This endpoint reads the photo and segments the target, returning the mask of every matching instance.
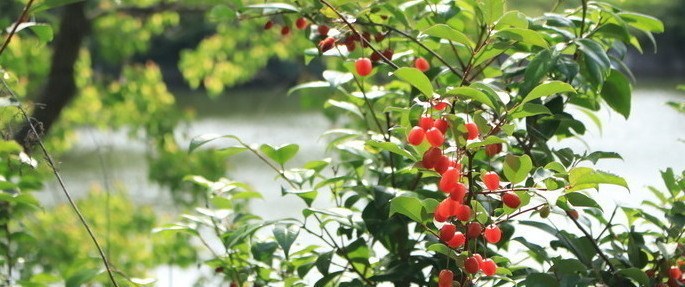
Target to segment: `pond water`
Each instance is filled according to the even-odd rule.
[[[580,151],[615,151],[621,154],[625,160],[603,160],[596,167],[626,177],[631,188],[630,194],[622,188],[606,187],[598,194],[600,203],[612,205],[616,203],[637,206],[642,199],[647,198],[646,186],[662,187],[659,171],[671,166],[677,171],[685,169],[685,143],[678,140],[685,140],[685,117],[666,105],[666,101],[685,101],[685,94],[674,89],[675,84],[642,86],[634,91],[632,113],[628,120],[617,114],[605,109],[597,114],[603,122],[602,131],[588,123],[588,132],[583,140],[569,139],[553,145],[560,147],[567,146]],[[178,135],[187,142],[191,137],[206,133],[230,134],[238,136],[247,143],[266,143],[274,145],[293,143],[300,145],[300,152],[294,160],[293,166],[324,157],[325,142],[318,137],[326,130],[332,127],[331,123],[317,111],[300,110],[296,98],[287,98],[284,91],[276,89],[257,91],[237,91],[214,102],[201,95],[190,95],[180,100],[180,106],[197,110],[199,115],[194,121],[179,129]],[[144,144],[127,139],[125,132],[104,132],[88,129],[78,131],[79,140],[75,147],[60,159],[59,168],[70,189],[77,197],[85,193],[92,184],[112,184],[116,182],[124,183],[139,203],[160,205],[160,210],[173,210],[163,189],[148,180]],[[299,216],[299,210],[305,206],[298,197],[280,195],[280,184],[264,164],[245,152],[234,157],[229,172],[231,178],[249,184],[264,194],[264,199],[256,201],[252,206],[253,212],[267,219]],[[187,286],[180,278],[193,277],[196,271],[173,270],[173,279],[168,278],[169,270],[159,269],[159,286]],[[41,193],[43,201],[49,204],[65,202],[55,183],[47,184],[47,192]],[[328,196],[320,194],[318,204],[326,207]],[[583,117],[582,113],[577,112],[578,117]]]

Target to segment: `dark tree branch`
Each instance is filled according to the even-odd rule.
[[[73,99],[77,91],[75,80],[75,70],[74,66],[84,39],[89,32],[90,23],[85,14],[85,2],[80,2],[65,6],[58,33],[55,40],[49,75],[44,89],[36,101],[31,120],[37,122],[41,129],[40,133],[46,133],[57,119],[66,105]],[[35,142],[30,131],[32,126],[26,121],[14,136],[15,140],[28,151]]]

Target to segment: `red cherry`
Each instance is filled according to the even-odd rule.
[[[356,72],[361,76],[366,76],[370,74],[372,70],[372,65],[371,61],[367,58],[361,58],[357,60],[356,59],[355,66]]]
[[[566,211],[568,215],[572,218],[576,220],[579,218],[579,214],[578,211],[574,210],[569,210],[567,211]]]
[[[464,263],[466,272],[473,274],[477,273],[480,268],[478,260],[473,256],[471,256],[466,259]]]
[[[445,199],[439,203],[435,210],[435,214],[434,219],[439,222],[443,222],[448,218],[452,216],[453,216],[454,211],[456,208],[449,198]]]
[[[464,197],[466,193],[467,188],[466,187],[463,183],[458,182],[455,186],[451,191],[450,193],[450,197],[451,199],[460,203],[463,203]]]
[[[475,257],[479,265],[479,269],[483,261],[483,259],[481,255],[476,253],[476,254],[473,255],[474,259]]]
[[[237,283],[233,282],[230,284],[230,287],[239,287],[239,285]]]
[[[449,107],[449,103],[444,101],[441,101],[437,103],[432,107],[436,110],[440,111],[444,110],[448,105]]]
[[[483,175],[483,180],[486,186],[489,190],[495,190],[499,189],[500,179],[498,174],[492,171]]]
[[[408,142],[412,145],[416,146],[421,144],[423,141],[425,137],[425,132],[422,128],[418,127],[413,127],[411,131],[409,133],[407,137]]]
[[[462,246],[465,243],[466,239],[464,235],[460,232],[456,232],[448,243],[448,246],[454,248]]]
[[[419,120],[419,126],[424,129],[427,130],[428,130],[434,126],[434,120],[430,117],[421,117]]]
[[[439,183],[439,189],[447,193],[451,193],[456,186],[456,184],[459,180],[460,176],[460,174],[459,170],[449,167],[443,174],[441,179]]]
[[[433,127],[437,128],[439,130],[444,134],[442,135],[446,134],[449,124],[445,119],[436,119],[433,124]]]
[[[264,26],[264,30],[268,30],[272,28],[274,24],[274,22],[270,20],[266,22]]]
[[[442,204],[445,211],[445,213],[448,217],[455,216],[461,205],[457,202],[450,199],[450,198],[446,198],[438,205]]]
[[[414,62],[414,67],[415,67],[421,71],[424,72],[430,68],[430,66],[426,59],[425,59],[421,57],[419,58],[417,58]]]
[[[501,152],[502,150],[502,145],[501,143],[498,143],[494,144],[490,144],[485,146],[485,151],[487,156],[491,157]]]
[[[330,27],[324,24],[320,25],[317,28],[318,33],[322,36],[327,36],[330,29]]]
[[[465,126],[468,132],[468,136],[467,138],[468,140],[472,140],[477,138],[479,134],[479,131],[477,125],[474,123],[466,123]]]
[[[475,222],[470,222],[467,226],[467,232],[466,234],[467,238],[471,239],[476,238],[481,234],[482,230],[482,226],[480,223],[473,221]]]
[[[281,35],[285,36],[289,34],[290,32],[290,27],[286,26],[285,26],[283,27],[282,27],[281,31]]]
[[[302,17],[301,17],[297,19],[295,24],[298,29],[302,29],[306,28],[307,24],[307,21]]]
[[[499,242],[502,236],[502,232],[500,228],[498,226],[494,225],[489,225],[485,230],[484,232],[484,236],[487,241],[491,243],[495,243]]]
[[[436,128],[434,127],[430,129],[425,133],[425,137],[432,146],[436,147],[441,146],[444,142],[444,137],[441,131]]]
[[[336,41],[336,39],[329,37],[328,37],[318,43],[320,44],[318,45],[321,52],[323,53],[335,47]]]
[[[518,208],[521,203],[519,196],[514,193],[510,192],[507,192],[502,195],[502,200],[505,205],[513,209],[514,209]]]
[[[386,35],[387,34],[380,33],[376,33],[374,37],[375,41],[378,42],[382,42],[384,39]]]
[[[495,275],[497,267],[495,263],[492,259],[485,259],[480,265],[481,270],[483,271],[484,275],[489,276]]]
[[[451,224],[444,224],[439,231],[439,236],[441,240],[445,242],[449,242],[451,240],[454,235],[456,231],[456,226]]]
[[[444,208],[440,208],[440,206],[437,206],[434,212],[434,220],[438,222],[445,222],[449,216],[443,211],[445,211]]]
[[[433,147],[424,153],[424,155],[422,161],[422,163],[424,167],[429,169],[434,168],[440,159],[442,155],[442,151],[438,148],[437,147]]]
[[[676,280],[679,280],[682,275],[682,271],[677,267],[671,267],[668,272],[669,274],[669,278]]]
[[[452,271],[445,269],[443,269],[439,274],[438,286],[441,287],[451,287],[452,285],[453,280],[454,276]]]
[[[457,207],[455,216],[458,220],[463,221],[467,221],[471,219],[471,209],[468,205],[462,204]]]
[[[434,168],[436,172],[441,173],[439,174],[444,174],[445,171],[449,168],[452,163],[452,162],[448,156],[442,155],[439,159],[437,163]]]

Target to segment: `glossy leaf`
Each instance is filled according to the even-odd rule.
[[[516,184],[526,179],[529,173],[532,169],[532,161],[528,155],[518,156],[512,154],[508,154],[505,158],[503,171],[505,176],[512,184]]]
[[[406,82],[407,82],[413,86],[426,96],[431,97],[433,96],[433,87],[428,77],[424,73],[419,70],[415,68],[403,67],[393,72],[393,75]]]
[[[627,119],[629,117],[631,108],[631,94],[632,88],[628,80],[621,72],[612,69],[603,86],[600,93],[602,97],[610,107]]]
[[[432,36],[451,41],[455,43],[459,43],[463,45],[472,49],[476,46],[466,35],[459,31],[447,25],[443,24],[438,24],[428,28],[421,33]]]

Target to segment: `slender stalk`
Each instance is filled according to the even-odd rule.
[[[526,213],[532,211],[536,210],[541,207],[547,205],[547,203],[543,203],[536,206],[526,209],[510,215],[503,219],[499,220],[494,223],[496,225],[509,220],[515,217]]]
[[[1,55],[9,44],[13,36],[15,35],[19,25],[22,23],[34,1],[35,0],[29,0],[25,6],[22,12],[13,27],[10,33],[0,49],[0,55]]]
[[[579,37],[583,37],[584,32],[585,28],[585,24],[587,15],[587,0],[581,0],[582,6],[582,18],[580,32]]]
[[[616,272],[616,268],[613,264],[604,253],[599,246],[597,242],[588,232],[574,217],[569,215],[568,217],[572,220],[572,221],[578,228],[586,237],[592,244],[594,248],[600,256],[607,264],[612,272]]]
[[[389,59],[384,56],[383,53],[375,48],[348,20],[344,15],[328,2],[325,0],[318,0],[323,4],[329,8],[349,27],[351,31],[359,36],[360,40],[364,43],[380,56],[383,61],[395,69],[399,69],[400,68]]]
[[[107,271],[110,280],[115,287],[120,287],[115,279],[112,271],[112,267],[100,244],[85,218],[82,214],[72,198],[60,174],[57,170],[53,160],[39,136],[39,134],[36,128],[25,109],[20,105],[16,105],[35,136],[38,144],[53,174],[57,180],[59,185],[73,210],[86,230],[90,238],[93,242]],[[17,101],[19,101],[17,96],[8,86],[4,79],[0,79],[5,87],[13,98]]]
[[[412,36],[407,33],[392,26],[388,25],[370,22],[359,22],[360,25],[380,26],[397,33],[417,44],[423,49],[432,55],[447,67],[450,71],[456,75],[461,76],[461,73],[454,68],[439,54],[425,45],[415,37]]]
[[[340,251],[340,253],[347,261],[351,263],[352,261],[351,259],[345,250],[339,246],[330,233],[326,228],[321,228],[324,232],[330,239],[335,248]],[[376,284],[368,279],[360,270],[359,271],[353,263],[349,265],[353,268],[352,269],[360,278],[363,281],[368,285],[366,286],[375,286]],[[321,226],[323,223],[319,217],[315,214],[312,214]]]

